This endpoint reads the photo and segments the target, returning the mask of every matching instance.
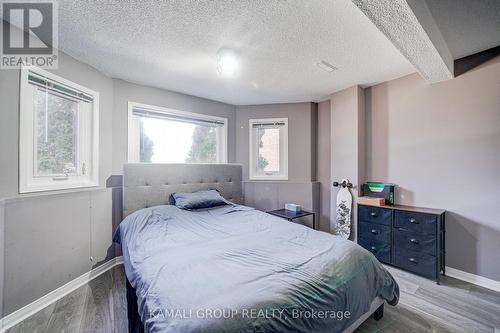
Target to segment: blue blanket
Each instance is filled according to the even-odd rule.
[[[288,221],[245,206],[231,205],[196,211],[182,210],[174,206],[166,205],[139,210],[128,216],[120,225],[115,237],[122,245],[126,274],[137,295],[139,312],[147,332],[341,332],[368,310],[371,302],[378,296],[395,305],[399,297],[398,285],[390,274],[373,255],[353,242]]]

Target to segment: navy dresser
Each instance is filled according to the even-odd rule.
[[[445,210],[421,208],[400,205],[379,207],[359,204],[358,209],[358,244],[371,252],[382,262],[407,271],[435,280],[439,283],[441,273],[445,274]]]

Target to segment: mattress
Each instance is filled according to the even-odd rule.
[[[399,298],[399,288],[394,279],[372,254],[350,241],[291,222],[251,208],[239,205],[228,205],[216,208],[193,211],[183,210],[169,204],[139,210],[130,215],[120,224],[114,239],[122,244],[126,275],[137,296],[139,313],[147,332],[341,332],[350,327],[362,316],[366,314],[377,297],[395,306]]]

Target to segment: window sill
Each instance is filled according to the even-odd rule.
[[[251,176],[250,175],[249,180],[254,181],[288,181],[288,176]]]
[[[57,186],[49,186],[45,185],[33,186],[20,187],[19,192],[21,195],[33,193],[49,192],[52,193],[57,192],[61,192],[80,191],[87,188],[92,189],[99,187],[99,182],[87,182],[85,183],[71,183],[61,184]]]
[[[74,189],[58,190],[44,191],[24,193],[19,193],[16,195],[11,195],[7,197],[0,198],[0,204],[3,202],[16,202],[24,200],[28,200],[32,198],[38,198],[56,196],[64,196],[69,197],[80,194],[85,193],[89,193],[89,194],[100,191],[107,191],[107,190],[111,191],[111,188],[107,188],[102,186],[96,186],[98,187],[72,188]]]

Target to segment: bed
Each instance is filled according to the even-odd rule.
[[[115,240],[121,243],[128,289],[130,331],[163,332],[351,332],[373,313],[380,318],[385,302],[395,306],[399,298],[398,285],[387,270],[370,253],[354,243],[265,213],[242,205],[241,165],[198,165],[126,164],[124,170],[124,218],[115,235]],[[214,188],[234,204],[199,210],[184,210],[168,204],[171,192],[190,192]]]

